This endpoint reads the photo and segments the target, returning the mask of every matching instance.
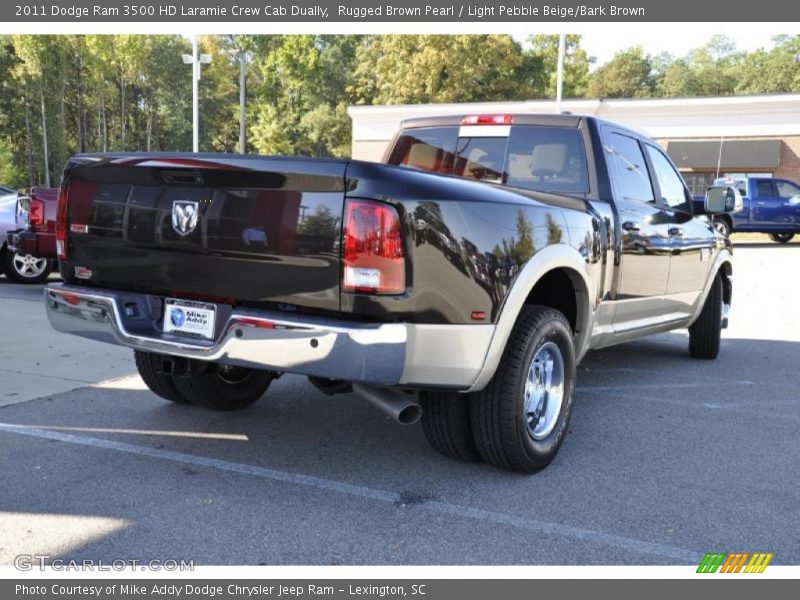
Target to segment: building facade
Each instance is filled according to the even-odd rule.
[[[800,94],[766,95],[699,98],[654,99],[571,100],[562,102],[562,110],[578,115],[590,115],[616,122],[651,136],[663,146],[683,174],[693,193],[702,194],[715,177],[758,174],[800,181]],[[554,113],[555,101],[527,101],[523,102],[508,102],[350,107],[348,111],[353,121],[352,156],[357,159],[379,161],[401,122],[408,118],[451,114],[520,113]]]

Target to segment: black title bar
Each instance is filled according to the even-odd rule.
[[[361,0],[341,1],[320,0],[313,2],[298,0],[194,0],[174,1],[152,0],[84,0],[16,1],[0,3],[0,21],[5,23],[38,22],[177,22],[306,22],[310,23],[331,22],[539,22],[771,22],[789,23],[800,21],[800,4],[778,0],[761,0],[757,2],[736,0],[719,3],[688,0],[622,0],[593,2],[557,1],[550,2],[506,0],[498,2],[457,2],[450,0],[395,0],[379,2]]]

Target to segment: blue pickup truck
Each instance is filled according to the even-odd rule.
[[[714,181],[713,187],[735,186],[742,195],[741,205],[732,213],[714,216],[714,224],[718,231],[726,236],[733,232],[751,232],[768,234],[771,240],[780,243],[788,243],[796,234],[800,234],[800,185],[789,180],[766,177],[749,177],[747,178],[720,178]],[[700,197],[695,197],[696,204]]]

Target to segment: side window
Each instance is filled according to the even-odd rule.
[[[777,192],[779,197],[783,199],[791,199],[800,197],[800,187],[792,183],[785,181],[776,181]]]
[[[772,182],[767,180],[758,180],[756,184],[757,197],[766,198],[774,197],[775,195]]]
[[[453,171],[455,175],[478,180],[496,182],[502,182],[507,141],[507,137],[460,137],[458,140],[455,167]]]
[[[422,170],[435,173],[452,173],[453,169],[455,145],[457,136],[457,128],[451,127],[429,128],[410,129],[400,134],[388,160],[388,164]]]
[[[610,137],[612,144],[606,146],[606,151],[611,157],[610,161],[616,189],[624,199],[654,203],[655,199],[644,156],[638,143],[634,138],[613,132]]]
[[[652,162],[661,193],[663,202],[669,207],[675,209],[690,210],[684,182],[663,153],[652,145],[648,144],[646,146],[648,154]]]

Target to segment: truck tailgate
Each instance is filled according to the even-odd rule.
[[[67,165],[64,181],[67,191],[67,259],[62,261],[62,275],[68,282],[81,279],[94,285],[166,295],[194,294],[204,297],[230,298],[240,302],[276,302],[324,310],[339,310],[341,216],[344,202],[346,161],[319,159],[290,159],[221,155],[78,155]]]

